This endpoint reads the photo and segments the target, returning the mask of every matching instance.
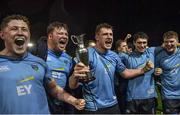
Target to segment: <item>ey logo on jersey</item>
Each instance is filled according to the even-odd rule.
[[[9,70],[11,69],[7,66],[9,65],[4,65],[0,66],[0,72],[10,71]]]
[[[24,85],[21,84],[29,81],[34,80],[34,76],[29,76],[17,82],[17,84],[16,88],[18,96],[21,96],[31,94],[32,84],[28,84]]]
[[[31,94],[32,85],[30,84],[28,85],[20,85],[16,87],[18,96],[21,96]]]
[[[62,74],[61,73],[61,72],[52,71],[52,77],[58,79],[60,79]]]

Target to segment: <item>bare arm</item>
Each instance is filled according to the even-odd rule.
[[[74,106],[79,110],[82,110],[85,106],[85,100],[83,99],[78,99],[74,97],[65,91],[64,89],[57,85],[54,79],[53,79],[49,82],[48,87],[50,90],[52,96],[58,99],[66,102],[73,105]]]
[[[79,86],[79,82],[78,78],[76,78],[74,74],[70,76],[69,81],[69,87],[72,89],[74,89],[78,87]]]
[[[125,78],[126,78],[126,79],[135,77],[140,75],[144,73],[143,69],[125,69],[120,75]]]
[[[123,77],[128,79],[129,78],[137,77],[138,76],[145,73],[145,72],[150,71],[153,67],[154,69],[154,65],[151,61],[147,61],[147,62],[144,68],[136,69],[125,69],[120,75]]]

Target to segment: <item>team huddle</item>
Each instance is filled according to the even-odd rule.
[[[62,113],[105,114],[154,114],[156,111],[156,100],[157,96],[156,89],[155,78],[160,78],[161,86],[161,91],[163,106],[163,113],[172,114],[180,113],[180,83],[179,79],[180,73],[180,53],[178,36],[177,32],[171,31],[165,32],[163,36],[163,42],[161,46],[155,47],[148,47],[148,35],[143,32],[138,32],[133,35],[133,43],[134,47],[133,51],[128,50],[126,41],[116,42],[120,44],[124,43],[123,50],[119,50],[115,52],[111,50],[113,42],[113,27],[105,22],[98,25],[95,30],[95,45],[88,48],[88,66],[80,61],[75,60],[77,57],[73,58],[65,51],[69,40],[68,28],[66,24],[58,22],[53,22],[48,25],[47,30],[47,37],[44,43],[48,49],[38,51],[45,54],[42,59],[37,53],[31,54],[28,50],[28,45],[31,36],[30,31],[30,23],[26,17],[21,15],[11,15],[4,18],[1,23],[0,30],[0,38],[4,41],[5,47],[0,53],[0,107],[0,114],[57,114]],[[87,80],[87,73],[91,73],[95,79],[89,82],[82,82]],[[122,45],[116,45],[119,47]],[[118,81],[118,87],[116,84]]]

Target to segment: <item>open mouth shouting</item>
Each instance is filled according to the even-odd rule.
[[[64,50],[67,44],[67,40],[65,39],[60,39],[58,43],[59,48],[62,50]]]
[[[105,43],[105,45],[108,49],[112,47],[112,42],[114,41],[110,40],[106,40]]]
[[[25,43],[25,38],[23,36],[19,36],[15,38],[14,42],[18,48],[23,48],[23,47]]]
[[[21,55],[25,53],[27,48],[27,41],[25,37],[26,36],[16,36],[14,40],[13,49],[16,54]]]

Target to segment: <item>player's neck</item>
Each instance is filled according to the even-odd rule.
[[[104,53],[108,50],[106,49],[105,49],[97,45],[95,47],[98,52],[100,53]]]
[[[0,55],[5,56],[11,57],[14,58],[18,58],[23,57],[24,54],[20,55],[14,53],[6,49],[3,49],[0,53]]]

